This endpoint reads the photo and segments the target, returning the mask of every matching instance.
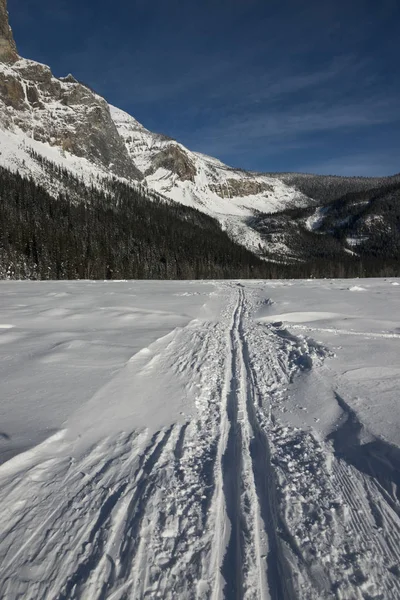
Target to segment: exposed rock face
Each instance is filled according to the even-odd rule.
[[[6,0],[0,0],[0,164],[34,178],[52,194],[71,193],[61,169],[65,169],[89,186],[108,189],[107,179],[117,176],[130,180],[135,189],[139,187],[154,197],[158,195],[197,209],[216,218],[232,238],[258,253],[263,238],[249,224],[249,217],[293,206],[304,206],[305,199],[300,193],[280,181],[268,176],[232,168],[213,158],[190,150],[171,138],[151,132],[127,113],[110,105],[92,89],[78,81],[71,75],[61,78],[55,78],[48,66],[18,57],[8,21]],[[61,167],[55,170],[52,164]]]
[[[18,57],[12,32],[9,26],[7,7],[7,0],[0,0],[0,126],[13,132],[22,131],[29,138],[57,147],[78,157],[84,158],[109,173],[129,179],[143,179],[142,174],[134,164],[110,114],[109,106],[105,100],[70,75],[62,79],[58,79],[53,76],[49,67],[32,61],[22,59]]]
[[[10,65],[0,64],[0,124],[7,128],[21,130],[31,138],[58,147],[78,157],[83,157],[113,174],[130,179],[142,179],[142,174],[134,165],[111,117],[109,107],[106,101],[70,76],[61,80],[54,77],[47,66],[31,61],[21,59]],[[2,102],[5,107],[1,110]]]
[[[152,174],[160,168],[163,168],[176,174],[181,181],[194,181],[197,172],[195,166],[186,153],[176,144],[171,144],[154,157],[152,166],[146,171],[146,175]]]
[[[12,32],[9,23],[7,7],[7,0],[0,0],[0,62],[12,63],[16,61],[18,58],[16,47]]]
[[[261,194],[267,192],[274,192],[272,185],[252,179],[228,179],[222,184],[210,184],[209,188],[223,198],[232,198],[240,196],[243,197]]]
[[[25,97],[24,90],[21,83],[15,78],[11,76],[6,74],[0,73],[0,97],[3,101],[6,106],[11,107],[17,110],[23,110],[25,103]]]

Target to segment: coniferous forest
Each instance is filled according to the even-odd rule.
[[[268,258],[268,242],[278,238],[283,240],[288,248],[285,261],[305,264],[312,268],[314,276],[322,277],[327,276],[394,276],[400,274],[400,183],[396,181],[360,191],[347,193],[333,201],[323,205],[319,210],[323,216],[315,229],[307,225],[307,221],[316,212],[314,207],[289,209],[268,215],[260,214],[253,219],[252,226],[263,235],[266,245],[265,257]]]
[[[155,279],[292,278],[323,277],[392,276],[400,275],[398,255],[369,254],[364,257],[355,257],[333,251],[336,241],[331,239],[327,246],[321,245],[320,251],[313,242],[311,233],[309,242],[314,251],[305,254],[303,260],[293,264],[262,260],[243,247],[233,242],[214,219],[194,209],[160,199],[156,196],[132,189],[116,180],[108,184],[104,191],[84,185],[72,175],[58,168],[57,177],[70,192],[61,193],[56,199],[32,180],[0,168],[0,279]]]
[[[139,192],[116,182],[112,193],[82,187],[80,201],[76,200],[79,191],[75,184],[73,200],[65,193],[55,199],[33,181],[0,168],[0,277],[7,278],[58,279],[110,279],[117,278],[162,279],[258,277],[270,276],[267,265],[247,250],[231,241],[215,220],[193,209],[155,199],[150,200]],[[70,177],[66,171],[62,177]]]

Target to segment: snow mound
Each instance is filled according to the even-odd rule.
[[[356,285],[348,288],[350,292],[362,292],[367,291],[366,288],[365,288],[361,286]]]

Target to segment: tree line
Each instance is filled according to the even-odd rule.
[[[390,276],[400,275],[397,236],[393,236],[393,243],[385,254],[377,230],[371,242],[369,254],[357,258],[345,253],[337,236],[316,235],[305,230],[300,236],[294,213],[270,215],[270,228],[275,231],[283,225],[280,220],[291,223],[297,261],[278,260],[272,253],[268,253],[268,241],[263,260],[230,239],[217,221],[195,209],[164,200],[155,194],[132,188],[117,180],[105,182],[104,188],[85,185],[66,170],[49,163],[47,167],[57,181],[62,183],[58,197],[54,197],[33,180],[0,167],[0,278],[23,279],[217,279],[254,278],[258,279],[279,278]],[[398,201],[392,189],[390,194],[378,201],[391,216],[391,226],[399,228]],[[257,225],[268,230],[264,215]]]
[[[232,241],[215,220],[193,209],[178,204],[165,202],[156,197],[149,199],[147,195],[117,181],[109,185],[113,193],[81,185],[81,191],[75,177],[71,177],[72,198],[67,191],[55,198],[32,180],[0,168],[0,278],[62,279],[111,279],[115,278],[152,279],[189,279],[269,277],[269,266],[250,252]],[[64,181],[70,177],[67,172],[62,172]]]

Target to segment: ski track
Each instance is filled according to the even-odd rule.
[[[257,295],[240,284],[219,284],[227,302],[218,322],[194,321],[165,338],[156,355],[138,366],[148,377],[164,368],[184,383],[188,395],[195,395],[196,415],[154,433],[140,430],[105,438],[77,456],[68,454],[68,438],[63,431],[0,467],[1,538],[0,547],[0,597],[6,599],[138,599],[145,598],[213,600],[376,599],[400,599],[400,503],[395,482],[379,481],[366,470],[359,470],[335,450],[331,440],[321,440],[315,433],[282,424],[279,416],[293,378],[323,362],[330,352],[308,338],[292,335],[278,324],[262,325],[251,318],[257,306]]]

